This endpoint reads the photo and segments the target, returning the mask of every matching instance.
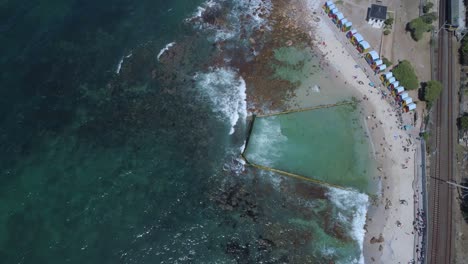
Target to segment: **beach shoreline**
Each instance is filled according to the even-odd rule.
[[[388,99],[381,93],[381,89],[371,87],[367,84],[372,82],[364,70],[371,72],[370,68],[361,61],[357,61],[350,53],[357,52],[353,46],[338,36],[346,34],[338,30],[324,13],[321,7],[323,1],[313,0],[298,0],[296,9],[298,14],[297,19],[301,19],[305,28],[311,37],[315,48],[322,54],[332,76],[336,76],[336,83],[340,82],[360,100],[359,106],[363,117],[363,123],[367,125],[368,137],[372,146],[372,154],[379,169],[372,181],[382,187],[376,196],[370,199],[365,226],[366,233],[363,248],[365,263],[407,263],[415,258],[415,249],[416,233],[413,227],[415,211],[415,191],[413,187],[416,152],[418,141],[408,135],[403,129],[400,120],[398,107],[389,103],[394,99]]]

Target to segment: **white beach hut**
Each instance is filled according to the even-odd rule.
[[[342,32],[345,32],[351,29],[352,25],[353,25],[351,21],[347,21],[345,24],[344,22],[341,28]]]
[[[387,67],[385,64],[383,64],[378,66],[374,69],[375,73],[379,73],[385,70]]]
[[[392,72],[388,72],[386,73],[381,75],[380,77],[381,81],[385,81],[392,77],[393,77],[393,73]]]
[[[396,82],[390,83],[391,84],[387,87],[391,90],[393,90],[399,86],[400,86],[399,83],[399,81],[394,81]]]
[[[392,76],[393,77],[391,77],[385,81],[385,85],[387,86],[391,83],[392,83],[396,81],[396,78]]]
[[[407,92],[404,92],[399,95],[400,99],[401,100],[410,96],[408,94]]]
[[[357,30],[355,29],[350,30],[348,33],[347,31],[346,37],[349,38],[350,38],[356,34],[357,34]]]
[[[366,54],[365,58],[368,63],[369,64],[371,65],[373,61],[375,61],[379,59],[379,57],[378,53],[374,50],[370,51],[370,52]]]
[[[333,22],[336,24],[338,24],[339,21],[343,19],[344,19],[344,15],[340,12],[339,12],[337,13],[336,13],[333,19]]]
[[[402,93],[405,89],[403,88],[405,87],[399,86],[395,88],[395,93],[398,94]]]
[[[405,97],[407,98],[403,98],[402,101],[404,105],[409,105],[407,104],[413,103],[413,101],[411,97]]]
[[[416,109],[416,104],[412,103],[408,104],[405,108],[407,112],[410,111],[411,111],[415,109]]]

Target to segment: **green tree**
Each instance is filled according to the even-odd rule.
[[[432,28],[432,26],[424,22],[422,18],[420,17],[414,19],[407,24],[407,30],[411,32],[411,37],[416,41],[422,39],[424,31],[425,32],[429,32]]]
[[[389,35],[391,32],[391,30],[387,29],[385,30],[384,30],[383,34],[385,35]]]
[[[384,24],[388,26],[391,26],[393,24],[394,20],[394,18],[392,17],[390,17],[384,21]]]
[[[460,49],[461,61],[462,64],[464,65],[468,65],[468,36],[465,36],[462,41]]]
[[[431,80],[426,83],[424,90],[424,100],[432,104],[440,95],[442,91],[443,87],[441,83],[438,81]]]
[[[428,13],[433,6],[434,4],[431,2],[427,3],[423,8],[423,12],[425,13]]]
[[[420,18],[427,24],[433,24],[431,23],[437,19],[437,14],[436,12],[433,12],[425,14]]]
[[[393,64],[390,60],[385,57],[383,57],[382,60],[383,62],[387,67],[388,68]]]
[[[464,115],[462,117],[458,118],[458,122],[459,128],[460,130],[467,131],[468,129],[468,113],[464,113]]]
[[[417,89],[419,85],[419,82],[415,72],[412,66],[409,61],[405,60],[403,60],[392,70],[393,74],[395,77],[400,83],[400,85],[404,86],[406,89],[411,90]]]

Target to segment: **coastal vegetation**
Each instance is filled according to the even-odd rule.
[[[425,83],[423,92],[424,100],[428,103],[429,107],[435,100],[437,100],[441,93],[443,88],[442,83],[441,83],[438,81],[432,80]]]
[[[468,223],[468,190],[463,188],[462,190],[461,188],[461,202],[460,206],[464,220]],[[468,179],[466,178],[465,177],[462,181],[461,185],[468,187]]]
[[[419,41],[423,36],[425,32],[430,32],[433,28],[432,23],[437,20],[437,13],[435,12],[429,12],[432,8],[434,6],[433,3],[427,3],[423,8],[423,15],[419,17],[414,19],[407,24],[407,31],[411,32],[411,36],[415,41]]]
[[[460,62],[464,65],[468,65],[468,37],[465,35],[462,40],[460,50]]]
[[[400,83],[400,85],[404,86],[406,89],[411,90],[417,89],[419,85],[419,82],[413,67],[412,66],[409,61],[405,60],[403,60],[392,70],[393,74]]]
[[[462,132],[468,131],[468,113],[464,113],[462,117],[458,118],[457,122],[458,124],[459,129],[463,131]]]
[[[388,68],[394,64],[388,59],[389,58],[383,57],[382,60],[383,62],[387,67]]]

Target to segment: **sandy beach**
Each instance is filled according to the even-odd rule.
[[[311,37],[315,38],[314,45],[318,47],[327,63],[333,68],[337,76],[345,86],[354,91],[361,102],[361,109],[373,149],[373,154],[379,169],[373,180],[377,182],[381,187],[379,194],[372,200],[369,206],[365,228],[367,232],[364,243],[364,257],[366,263],[407,263],[416,258],[416,246],[417,233],[412,225],[415,218],[415,202],[416,192],[420,192],[417,187],[413,188],[413,182],[415,178],[415,159],[416,147],[419,141],[402,129],[398,107],[390,103],[394,100],[383,96],[381,92],[387,89],[369,87],[368,83],[373,82],[379,85],[371,69],[362,58],[356,60],[357,52],[351,43],[347,42],[343,32],[338,30],[321,8],[323,1],[309,0],[299,0],[297,10],[300,18],[305,20],[312,29]]]

